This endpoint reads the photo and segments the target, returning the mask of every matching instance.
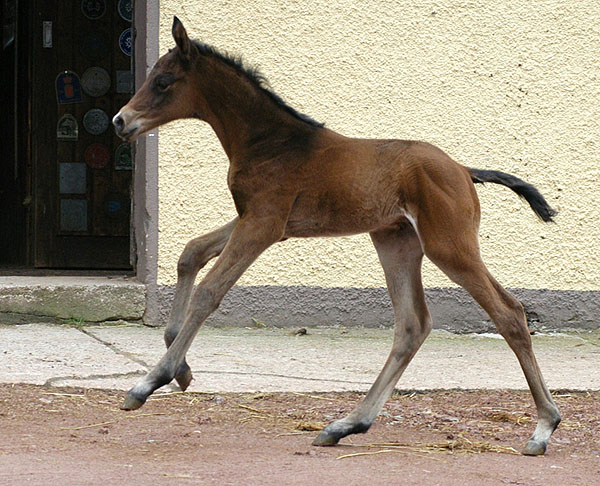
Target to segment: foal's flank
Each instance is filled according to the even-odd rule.
[[[314,441],[314,445],[333,445],[346,435],[367,431],[409,363],[431,330],[432,324],[421,281],[421,264],[424,254],[483,307],[519,360],[537,407],[538,426],[522,452],[529,455],[544,454],[549,438],[561,419],[537,365],[522,305],[495,280],[481,259],[478,242],[480,209],[474,183],[494,183],[507,186],[527,201],[541,220],[550,222],[555,213],[535,187],[508,173],[463,167],[433,145],[416,141],[355,139],[342,136],[289,106],[265,85],[257,71],[203,43],[190,40],[181,22],[175,17],[172,30],[176,46],[160,58],[137,93],[112,120],[121,138],[131,142],[147,131],[177,118],[199,118],[212,126],[230,161],[228,184],[239,216],[211,233],[191,240],[185,247],[177,266],[178,278],[174,303],[164,337],[168,350],[157,366],[129,391],[121,408],[128,410],[139,408],[156,389],[175,379],[184,391],[193,378],[185,356],[201,324],[218,306],[224,296],[256,258],[271,245],[291,237],[335,236],[369,232],[381,263],[394,310],[395,325],[394,340],[389,358],[364,400],[348,416],[325,427]],[[194,281],[199,270],[212,258],[219,258],[193,292]]]

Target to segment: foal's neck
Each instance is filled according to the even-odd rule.
[[[283,108],[263,89],[242,73],[229,66],[216,63],[205,74],[198,73],[199,93],[202,118],[211,125],[231,161],[246,161],[257,158],[273,157],[276,150],[284,150],[288,145],[286,141],[309,137],[317,128],[296,117]]]

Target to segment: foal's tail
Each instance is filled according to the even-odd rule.
[[[555,210],[551,208],[545,199],[536,187],[510,174],[498,171],[473,169],[474,168],[468,168],[471,178],[474,183],[484,183],[488,182],[500,184],[508,187],[528,202],[531,207],[540,219],[546,222],[553,221],[552,217],[556,214]]]

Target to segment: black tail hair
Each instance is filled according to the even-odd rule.
[[[540,219],[546,222],[553,222],[552,218],[557,212],[551,208],[545,199],[536,187],[510,174],[498,171],[474,169],[468,167],[473,183],[484,183],[489,182],[503,185],[508,187],[528,202],[532,209]]]

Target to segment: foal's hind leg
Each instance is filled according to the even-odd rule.
[[[388,288],[394,309],[395,319],[395,329],[393,347],[385,365],[364,400],[345,418],[334,422],[325,428],[314,441],[313,445],[335,445],[341,438],[350,434],[366,432],[389,397],[401,375],[431,330],[431,319],[426,306],[421,280],[421,263],[423,254],[419,240],[411,225],[406,223],[401,226],[372,233],[371,237],[384,270]]]
[[[495,280],[486,268],[479,254],[476,223],[460,216],[456,217],[460,212],[446,211],[443,216],[444,224],[433,222],[430,218],[422,217],[419,222],[419,232],[425,248],[425,254],[453,280],[466,289],[491,317],[500,333],[516,355],[524,373],[536,405],[538,416],[538,423],[533,435],[522,452],[527,455],[541,455],[545,452],[549,438],[560,422],[560,414],[545,383],[535,358],[523,306]]]
[[[204,267],[207,262],[221,253],[238,221],[238,217],[214,231],[202,236],[192,239],[186,246],[179,259],[177,268],[178,276],[175,294],[168,324],[164,333],[164,339],[168,349],[177,336],[185,319],[188,306],[195,279],[200,269]],[[178,374],[175,378],[181,389],[185,391],[192,380],[192,372],[184,358]]]

